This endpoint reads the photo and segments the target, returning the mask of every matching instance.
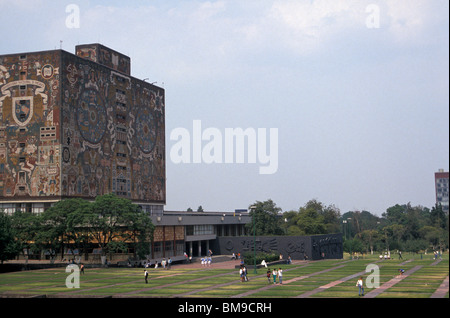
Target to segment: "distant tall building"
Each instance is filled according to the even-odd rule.
[[[448,214],[449,212],[449,172],[444,172],[443,168],[438,170],[440,171],[435,173],[435,180],[436,198],[436,202],[437,204],[441,204],[443,211]]]
[[[98,195],[114,193],[121,197],[127,198],[140,205],[147,211],[162,214],[166,199],[165,178],[165,94],[164,89],[130,76],[130,58],[99,44],[77,45],[75,54],[60,50],[4,55],[0,55],[0,209],[10,212],[20,209],[35,212],[41,212],[53,203],[65,198],[78,198],[93,199]]]

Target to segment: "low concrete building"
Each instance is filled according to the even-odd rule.
[[[185,259],[185,252],[188,256],[195,257],[206,256],[211,249],[213,254],[218,254],[218,251],[214,251],[215,242],[220,237],[230,236],[233,237],[249,235],[248,234],[244,225],[251,222],[251,218],[248,213],[224,212],[193,212],[171,211],[165,211],[160,215],[151,215],[152,222],[155,226],[154,239],[151,250],[152,254],[148,256],[154,260],[170,257],[174,261]]]

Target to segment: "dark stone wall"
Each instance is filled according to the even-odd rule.
[[[230,255],[233,253],[241,253],[253,251],[253,246],[256,245],[256,252],[264,252],[268,253],[272,251],[278,254],[281,253],[285,259],[290,255],[292,259],[304,259],[305,255],[311,260],[326,259],[343,259],[342,234],[330,234],[328,235],[306,236],[257,236],[254,243],[254,236],[236,237],[218,237],[213,244],[213,249],[215,254]]]

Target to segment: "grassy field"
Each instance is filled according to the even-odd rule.
[[[193,268],[174,266],[169,270],[159,269],[149,269],[149,283],[145,285],[143,268],[87,268],[84,274],[80,274],[80,288],[66,288],[66,279],[70,273],[66,273],[64,268],[58,268],[0,274],[0,297],[13,297],[80,298],[116,297],[125,298],[158,297],[167,298],[268,298],[359,298],[358,289],[355,285],[358,277],[363,275],[364,281],[375,282],[372,277],[375,272],[366,272],[366,268],[370,263],[378,266],[379,288],[365,287],[365,297],[384,298],[430,298],[439,288],[449,274],[449,259],[447,253],[440,262],[436,262],[429,256],[421,258],[420,255],[405,255],[403,260],[394,259],[379,261],[376,257],[356,260],[349,259],[300,262],[289,265],[276,265],[283,268],[283,285],[268,283],[265,269],[259,269],[256,274],[249,268],[249,282],[240,282],[238,270],[217,268]],[[449,299],[448,283],[443,297]],[[407,271],[400,277],[398,273],[399,267]],[[384,288],[394,280],[395,284],[388,288]]]

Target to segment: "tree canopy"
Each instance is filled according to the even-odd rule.
[[[8,246],[14,246],[15,256],[20,251],[25,251],[29,249],[44,250],[53,258],[59,253],[63,253],[65,247],[70,246],[74,249],[83,250],[88,243],[95,243],[101,250],[103,255],[125,249],[125,243],[132,244],[136,253],[143,258],[150,250],[150,242],[153,237],[154,226],[149,217],[139,206],[126,199],[118,197],[112,193],[97,197],[93,203],[82,199],[68,199],[60,201],[41,214],[34,214],[29,212],[17,211],[11,216],[1,213],[0,224],[10,222],[11,234],[0,226],[0,236],[14,237],[14,245],[8,242]]]

